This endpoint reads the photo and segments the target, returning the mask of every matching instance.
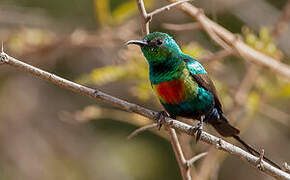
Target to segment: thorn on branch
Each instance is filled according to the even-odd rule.
[[[216,149],[221,149],[222,145],[222,142],[220,138],[219,137],[217,144],[216,145]]]
[[[0,62],[1,60],[0,64],[3,64],[8,62],[9,60],[8,59],[8,55],[4,52],[4,48],[3,41],[2,42],[1,51],[0,58]]]
[[[290,173],[290,165],[289,165],[285,162],[284,161],[283,167],[284,171],[285,171],[289,173]]]
[[[257,162],[257,167],[259,170],[264,171],[265,169],[263,162],[264,153],[265,153],[264,149],[262,149],[260,155],[260,156]]]

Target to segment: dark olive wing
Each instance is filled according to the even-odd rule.
[[[199,85],[200,86],[202,87],[213,94],[215,101],[215,105],[221,110],[222,110],[222,106],[218,97],[216,89],[212,81],[207,74],[191,74],[192,76]]]
[[[215,101],[215,105],[218,109],[222,111],[222,106],[218,97],[216,89],[213,83],[209,77],[206,71],[202,65],[196,60],[191,57],[187,57],[184,61],[186,64],[189,71],[191,75],[198,84],[198,85],[202,87],[213,94]]]

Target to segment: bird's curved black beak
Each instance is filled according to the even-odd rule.
[[[125,43],[126,46],[132,44],[138,45],[142,47],[143,46],[149,45],[148,44],[148,43],[144,41],[140,40],[131,40]]]

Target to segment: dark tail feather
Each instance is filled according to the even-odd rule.
[[[244,141],[238,136],[236,135],[231,136],[234,138],[247,149],[248,152],[255,156],[258,156],[259,158],[260,154],[259,152],[258,152]],[[270,164],[274,166],[279,169],[281,169],[281,167],[266,157],[264,155],[263,160],[264,160]]]
[[[208,118],[208,122],[215,128],[218,133],[225,137],[232,137],[234,135],[238,135],[240,131],[234,127],[230,125],[227,119],[222,112],[220,112],[215,108],[214,108],[212,113]]]
[[[239,130],[234,127],[230,125],[227,119],[224,115],[223,112],[219,111],[215,108],[214,108],[212,113],[211,114],[208,118],[208,122],[216,129],[218,133],[225,137],[232,137],[234,138],[247,149],[248,152],[255,156],[259,157],[260,155],[260,153],[258,152],[253,148],[245,142],[238,136],[239,132]],[[264,160],[274,166],[279,169],[281,169],[282,168],[266,157],[263,157]]]

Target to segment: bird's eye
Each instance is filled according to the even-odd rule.
[[[157,39],[156,42],[156,43],[158,46],[162,45],[163,41],[161,39]]]

